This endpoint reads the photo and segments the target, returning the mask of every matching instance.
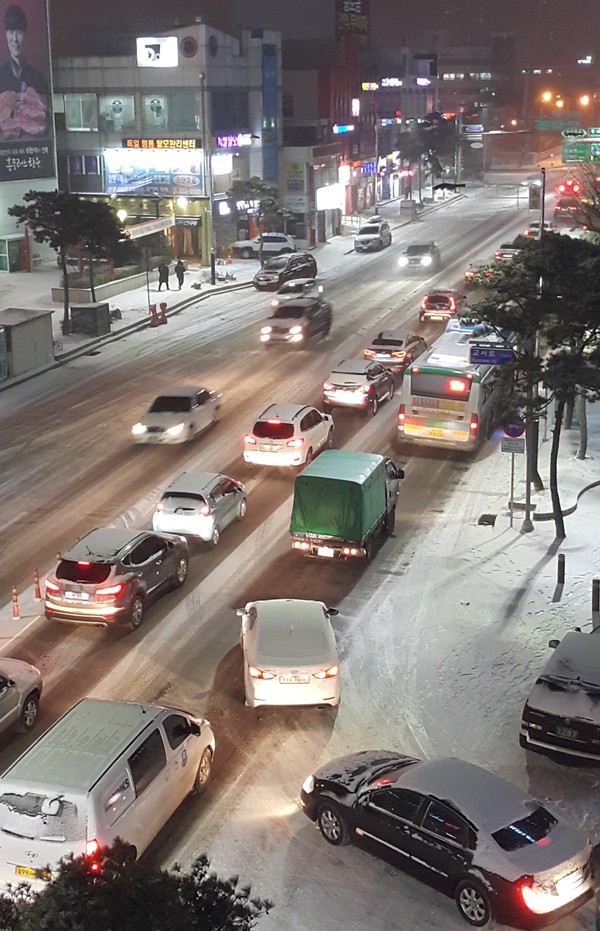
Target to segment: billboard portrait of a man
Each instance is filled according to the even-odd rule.
[[[54,163],[51,119],[48,32],[47,14],[45,0],[22,0],[18,3],[4,3],[0,0],[0,181],[54,176]],[[1,41],[3,25],[5,41]]]

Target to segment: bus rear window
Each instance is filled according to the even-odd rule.
[[[411,374],[411,395],[418,396],[461,400],[468,401],[473,380],[463,376],[452,374],[431,373],[421,371]]]

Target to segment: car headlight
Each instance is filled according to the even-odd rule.
[[[134,424],[131,431],[133,435],[141,435],[147,431],[147,427],[143,424],[138,422],[139,423]]]
[[[296,325],[291,327],[289,331],[291,335],[292,334],[297,334],[302,333],[303,328],[301,327],[303,326]]]
[[[185,427],[185,423],[181,423],[167,428],[166,433],[171,436],[178,436],[184,431]]]
[[[422,265],[427,266],[431,265],[433,260],[431,256],[427,255],[426,255],[422,257],[421,262]]]
[[[314,791],[315,785],[315,780],[314,775],[310,774],[304,781],[302,785],[302,789],[305,793],[310,794]]]
[[[260,332],[263,334],[267,334],[272,332],[272,327],[270,326],[263,326]]]
[[[408,258],[405,256],[401,256],[398,261],[398,263],[400,267],[404,267],[408,265]]]

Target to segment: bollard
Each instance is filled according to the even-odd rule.
[[[167,324],[168,320],[166,314],[167,306],[166,302],[161,302],[159,306],[158,324]]]
[[[558,554],[557,575],[557,580],[558,584],[564,584],[565,580],[565,554]]]
[[[600,579],[592,579],[592,612],[596,613],[600,612]]]
[[[156,305],[154,304],[149,305],[150,319],[150,326],[155,327],[159,325],[159,322]]]
[[[35,600],[40,601],[41,599],[41,594],[40,581],[38,571],[35,567],[33,571],[34,587],[34,594]]]
[[[14,620],[20,620],[20,614],[19,610],[17,590],[16,586],[12,586],[12,616]]]

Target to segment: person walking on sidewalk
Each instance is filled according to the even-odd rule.
[[[184,282],[185,270],[185,266],[181,259],[178,260],[175,266],[175,271],[179,285],[179,290],[181,290]]]
[[[162,285],[165,284],[167,290],[170,290],[169,283],[169,268],[166,263],[162,262],[158,267],[159,283],[158,291],[160,292],[162,289]]]

